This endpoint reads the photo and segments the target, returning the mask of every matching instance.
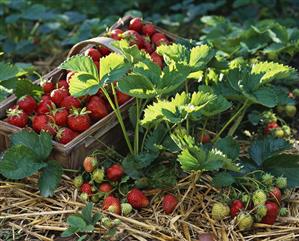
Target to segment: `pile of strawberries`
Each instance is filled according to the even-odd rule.
[[[85,158],[83,163],[84,173],[74,178],[74,185],[81,191],[80,198],[84,201],[88,201],[90,200],[97,203],[101,201],[102,209],[113,213],[127,215],[132,212],[133,208],[139,210],[148,207],[150,203],[148,198],[143,191],[133,186],[126,195],[122,197],[118,189],[120,183],[124,175],[123,167],[119,164],[114,164],[105,169],[99,167],[99,164],[96,158],[92,156],[89,156]],[[169,214],[173,212],[178,202],[176,197],[172,194],[167,194],[163,197],[162,206],[165,213]]]
[[[124,31],[121,29],[115,29],[108,33],[107,32],[107,36],[113,39],[118,40],[125,39],[132,45],[137,45],[138,48],[150,54],[152,60],[155,63],[163,69],[164,62],[163,58],[155,51],[157,47],[163,44],[167,45],[171,43],[171,40],[167,38],[165,34],[158,32],[153,24],[149,23],[143,23],[142,19],[138,18],[134,18],[129,22],[128,30]]]
[[[281,126],[277,123],[278,119],[276,116],[276,114],[271,111],[266,111],[262,113],[262,121],[264,125],[263,132],[264,135],[268,135],[271,134],[279,138],[286,138],[290,136],[291,134],[291,129],[288,125],[284,124]]]
[[[244,194],[239,194],[237,198],[233,198],[233,199],[229,201],[229,205],[224,202],[217,202],[213,205],[211,214],[214,220],[221,220],[229,216],[234,219],[236,224],[240,230],[247,230],[251,228],[255,222],[273,225],[277,219],[279,215],[283,216],[287,215],[287,209],[282,207],[282,191],[286,188],[287,184],[287,179],[283,177],[274,178],[271,174],[266,173],[262,177],[263,189],[258,189],[252,192],[252,195],[248,193]]]

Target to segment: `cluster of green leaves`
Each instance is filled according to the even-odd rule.
[[[39,135],[32,131],[23,130],[11,136],[11,147],[5,151],[0,160],[0,174],[9,179],[16,180],[31,176],[39,171],[41,172],[39,180],[39,186],[40,192],[44,197],[52,196],[60,181],[63,170],[61,164],[54,160],[47,161],[52,151],[52,138],[47,132],[43,132]]]

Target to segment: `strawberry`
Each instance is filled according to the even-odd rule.
[[[27,95],[22,97],[18,100],[17,104],[21,110],[22,109],[26,114],[30,114],[35,111],[35,110],[37,106],[37,104],[35,100],[32,96]]]
[[[273,182],[274,176],[268,173],[264,173],[266,174],[262,175],[262,182],[266,185],[271,186]]]
[[[148,206],[149,205],[149,201],[147,197],[146,197],[142,191],[136,188],[133,188],[127,195],[127,199],[128,203],[132,205],[133,208],[138,209],[144,208]]]
[[[286,115],[289,117],[294,117],[296,114],[297,110],[295,105],[286,105],[285,108]]]
[[[49,93],[55,89],[55,84],[49,81],[42,83],[42,86],[44,93]]]
[[[100,66],[100,65],[99,61],[94,61],[94,63],[96,66],[97,70],[99,70]]]
[[[101,54],[98,50],[93,48],[91,48],[87,49],[84,53],[84,55],[89,56],[91,57],[94,62],[99,62],[100,57],[101,59]]]
[[[146,52],[150,54],[154,52],[154,48],[149,37],[147,36],[145,37],[144,38],[144,44],[143,48],[145,51]]]
[[[155,52],[153,52],[150,56],[153,62],[158,65],[162,70],[163,67],[163,60],[162,56],[161,56]]]
[[[73,181],[73,183],[76,188],[80,188],[81,187],[83,183],[83,179],[82,175],[78,175],[80,176],[76,176]]]
[[[287,186],[287,178],[280,176],[282,177],[278,177],[275,182],[277,187],[281,189],[288,187]]]
[[[112,181],[119,181],[122,177],[124,173],[122,166],[119,164],[115,164],[113,165],[106,170],[106,174],[108,179]]]
[[[109,34],[108,32],[108,36],[111,38],[115,40],[121,40],[121,34],[124,32],[120,29],[113,29]]]
[[[89,199],[89,195],[86,193],[84,192],[80,194],[80,199],[85,202],[87,202]]]
[[[68,111],[69,110],[73,108],[79,108],[81,107],[81,103],[79,99],[75,97],[71,96],[69,96],[65,97],[61,102],[60,105],[61,107],[65,107]]]
[[[79,134],[70,129],[65,127],[66,128],[63,128],[59,129],[59,130],[56,135],[56,139],[59,143],[63,144],[67,144],[68,143],[78,136]]]
[[[214,204],[212,208],[212,218],[215,220],[221,220],[228,216],[230,212],[230,208],[225,204],[218,202]]]
[[[27,125],[28,121],[28,116],[23,110],[18,107],[20,106],[16,106],[16,107],[8,109],[7,113],[7,117],[8,117],[6,121],[12,125],[17,126],[21,128],[25,127]]]
[[[282,196],[281,191],[278,187],[273,187],[269,194],[270,199],[274,200],[277,204],[280,204]]]
[[[254,221],[252,216],[250,214],[246,213],[242,213],[238,215],[237,219],[237,223],[238,227],[241,231],[245,230],[249,230],[252,226]]]
[[[129,30],[133,30],[137,32],[141,32],[143,25],[142,20],[139,18],[138,17],[131,19],[131,20],[129,24]]]
[[[65,108],[61,108],[57,109],[56,108],[52,110],[51,113],[56,124],[60,126],[67,126],[67,122],[69,113]]]
[[[51,92],[50,96],[52,101],[58,106],[60,106],[61,102],[68,96],[69,96],[69,94],[68,90],[67,90],[63,88],[59,88],[61,89],[56,89]]]
[[[122,105],[130,99],[132,98],[130,96],[119,91],[116,91],[116,94],[119,107],[120,106]]]
[[[109,48],[108,50],[108,48],[104,46],[100,46],[99,49],[100,53],[101,51],[102,56],[106,56],[110,54],[111,52]]]
[[[177,198],[173,195],[172,194],[168,194],[164,196],[163,201],[163,209],[167,215],[168,214],[169,214],[173,212],[178,203],[178,202]]]
[[[96,182],[97,183],[99,183],[103,182],[104,178],[104,170],[102,169],[96,168],[98,169],[95,169],[92,173],[92,180]]]
[[[262,205],[265,204],[265,203],[267,199],[267,197],[264,191],[259,189],[260,190],[256,190],[253,194],[252,198],[254,206]]]
[[[120,214],[121,212],[121,205],[119,199],[113,196],[109,196],[105,198],[102,205],[103,210],[107,210],[113,213]]]
[[[83,110],[77,109],[73,109],[71,115],[68,116],[68,126],[73,130],[79,132],[83,132],[88,129],[91,125],[91,122],[88,113],[90,113],[86,111],[86,108],[81,109]]]
[[[55,108],[55,104],[51,101],[50,97],[46,96],[43,96],[41,101],[38,105],[36,109],[37,114],[41,114],[40,115],[49,113],[51,108],[53,109]]]
[[[66,80],[68,84],[70,83],[72,76],[76,73],[72,71],[69,71],[66,76]]]
[[[272,225],[274,224],[276,220],[279,213],[279,208],[277,204],[275,202],[267,201],[265,205],[267,209],[267,213],[265,217],[263,217],[262,221],[261,219],[261,223]]]
[[[264,134],[268,134],[274,129],[278,128],[279,127],[277,123],[275,122],[272,122],[268,123],[264,130]]]
[[[122,203],[121,206],[122,215],[124,215],[124,216],[128,215],[132,212],[133,208],[131,204],[127,203]]]
[[[58,84],[57,82],[57,87],[60,88],[64,88],[68,90],[69,86],[68,82],[65,80],[59,80]]]
[[[90,184],[88,183],[84,183],[82,184],[80,189],[82,193],[85,193],[89,195],[90,197],[92,194],[92,188]]]
[[[107,193],[111,192],[113,188],[111,184],[107,182],[104,182],[100,184],[99,187],[99,191],[102,192]]]
[[[151,36],[155,33],[156,29],[155,31],[155,26],[153,24],[149,23],[148,24],[144,24],[142,28],[142,32],[144,35]]]
[[[260,222],[265,215],[266,217],[267,212],[267,209],[265,205],[260,205],[256,207],[256,216],[255,214],[256,221]]]
[[[83,164],[84,170],[89,173],[93,172],[95,169],[98,163],[96,158],[91,156],[88,156],[84,159]]]
[[[280,128],[276,128],[274,132],[274,136],[278,138],[283,138],[284,136],[284,131]]]
[[[200,138],[200,142],[204,144],[210,143],[210,141],[211,139],[209,134],[206,133],[202,135],[201,133]]]
[[[52,119],[51,119],[46,115],[35,115],[32,120],[32,126],[34,130],[38,133],[42,132],[40,131],[45,131],[49,133],[50,135],[54,136],[56,133],[56,128],[54,124]]]
[[[139,33],[134,30],[129,30],[125,31],[122,35],[123,38],[127,40],[130,44],[131,45],[138,45],[136,46],[140,49],[142,49],[142,48],[144,44],[144,40]]]
[[[97,120],[101,119],[107,115],[108,115],[108,111],[106,107],[106,104],[104,100],[98,96],[92,96],[87,105],[87,110],[90,111],[90,115],[92,119]]]
[[[167,38],[164,34],[160,33],[156,32],[158,33],[154,33],[151,37],[152,41],[156,46],[160,46],[162,44],[169,44],[169,42]]]
[[[240,200],[234,200],[231,204],[230,211],[231,217],[236,217],[244,207],[244,205],[242,201]]]

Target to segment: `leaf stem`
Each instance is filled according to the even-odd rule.
[[[136,156],[139,152],[139,129],[140,113],[140,99],[136,98],[136,124],[135,128],[134,143],[134,153]]]

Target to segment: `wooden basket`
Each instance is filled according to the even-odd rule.
[[[126,146],[123,140],[123,136],[115,114],[113,111],[110,114],[97,122],[91,127],[70,142],[65,145],[59,143],[53,140],[53,151],[50,157],[58,161],[66,168],[76,169],[80,168],[85,157],[90,154],[95,150],[103,147],[103,145],[113,146],[117,146],[117,149],[125,149]],[[7,101],[0,106],[0,151],[3,151],[8,148],[10,143],[9,136],[13,133],[20,131],[22,129],[3,121],[6,115],[6,111],[15,104],[17,100],[16,96],[11,96]],[[68,57],[80,53],[93,46],[98,45],[102,45],[115,52],[120,52],[112,44],[115,40],[101,36],[83,41],[72,47],[68,54]],[[49,81],[56,82],[66,75],[65,71],[57,68],[41,78]],[[132,17],[129,16],[122,18],[112,26],[110,30],[117,28],[124,29],[129,23]],[[127,110],[134,100],[132,99],[120,106],[123,118],[127,118],[128,114]],[[177,36],[157,27],[157,31],[164,33],[167,37],[173,41],[177,39]],[[38,79],[35,83],[39,83]]]

